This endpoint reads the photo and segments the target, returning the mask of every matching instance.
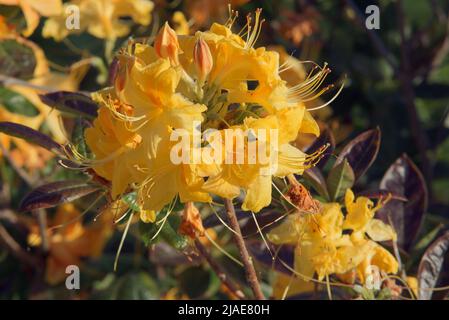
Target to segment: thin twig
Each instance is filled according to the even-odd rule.
[[[34,267],[39,264],[39,261],[34,257],[28,253],[21,247],[19,243],[18,244],[1,223],[0,226],[0,243],[4,245],[4,247],[8,249],[9,252],[21,261],[29,265]]]
[[[58,89],[53,87],[37,85],[20,79],[3,75],[0,75],[0,84],[6,87],[9,86],[16,85],[33,89],[47,92],[58,91]]]
[[[234,295],[240,299],[244,299],[246,298],[243,292],[234,284],[230,278],[222,268],[212,257],[205,246],[199,240],[195,240],[195,245],[200,254],[209,264],[211,268],[216,274],[221,281]]]
[[[249,254],[244,241],[238,221],[236,215],[234,206],[231,199],[224,199],[224,202],[227,216],[231,227],[236,233],[233,233],[234,239],[239,250],[244,265],[245,273],[247,281],[251,288],[253,292],[256,299],[261,300],[266,300],[262,292],[253,263],[251,256]]]
[[[26,171],[19,167],[11,156],[8,150],[4,147],[2,143],[0,141],[0,150],[4,157],[9,163],[14,170],[27,185],[31,187],[34,185],[35,181]]]
[[[42,241],[41,247],[44,254],[48,252],[49,248],[49,243],[47,231],[47,221],[46,212],[44,209],[34,210],[33,213],[36,217],[38,221],[39,228]],[[37,180],[30,177],[28,173],[17,165],[14,160],[10,155],[8,150],[4,147],[2,143],[0,143],[0,149],[5,158],[7,159],[11,166],[15,171],[26,183],[31,188],[35,187]]]

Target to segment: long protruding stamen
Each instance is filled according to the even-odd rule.
[[[229,16],[227,20],[224,25],[230,29],[231,29],[233,25],[238,17],[238,11],[234,10],[231,8],[231,4],[228,4],[228,14]]]
[[[345,85],[345,82],[343,82],[338,91],[329,101],[319,106],[313,108],[309,108],[306,110],[311,111],[318,110],[327,106],[335,100],[339,95],[342,91]]]
[[[247,15],[247,20],[248,30],[246,43],[245,48],[248,49],[253,47],[261,33],[262,26],[265,20],[263,18],[261,21],[260,17],[262,10],[263,9],[258,8],[255,13],[255,18],[254,27],[251,26],[251,16]]]

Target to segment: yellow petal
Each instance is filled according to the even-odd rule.
[[[376,244],[374,254],[371,261],[371,264],[379,267],[379,269],[387,273],[391,273],[393,274],[397,273],[398,269],[398,263],[396,259],[391,253],[381,246]]]
[[[396,233],[393,228],[389,225],[386,224],[382,221],[378,219],[372,219],[368,224],[366,231],[368,235],[372,240],[377,242],[382,241],[386,241],[391,240],[395,241],[397,237]]]
[[[21,1],[21,8],[26,20],[27,27],[23,32],[23,33],[25,37],[29,37],[34,31],[37,27],[39,23],[39,15],[31,6],[28,2],[25,1]]]
[[[271,175],[260,175],[252,182],[247,190],[245,198],[242,207],[243,210],[248,211],[259,212],[263,208],[267,206],[271,203],[272,184],[272,179]]]
[[[142,222],[147,223],[152,223],[156,221],[156,212],[153,210],[141,210],[140,213],[140,218]]]
[[[305,111],[301,126],[299,130],[299,132],[304,133],[309,133],[314,135],[318,137],[320,134],[320,129],[317,123],[309,111]]]
[[[344,229],[351,229],[355,231],[364,231],[367,225],[374,215],[373,205],[372,201],[365,197],[358,197],[354,203],[355,196],[351,189],[347,189],[345,196],[345,202],[346,208],[348,212],[343,226]]]
[[[35,10],[42,16],[48,17],[53,15],[57,15],[61,13],[62,9],[62,1],[60,0],[44,0],[46,1],[38,0],[22,0],[22,2],[26,2]]]
[[[267,235],[268,240],[273,243],[278,245],[285,244],[297,245],[300,241],[301,229],[301,220],[300,216],[295,214],[291,214],[284,218],[280,224],[269,232]]]

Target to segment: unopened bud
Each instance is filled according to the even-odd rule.
[[[154,46],[157,54],[161,57],[170,59],[171,63],[175,65],[179,65],[178,54],[181,52],[177,36],[174,30],[170,27],[167,21],[164,26],[160,30],[155,40]]]
[[[204,81],[212,69],[213,65],[213,60],[211,52],[209,47],[205,41],[199,37],[195,44],[193,57],[196,68],[199,81],[202,82]]]

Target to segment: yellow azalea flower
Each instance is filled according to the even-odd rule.
[[[113,118],[107,107],[103,106],[99,109],[97,118],[94,122],[94,126],[85,130],[86,142],[97,156],[97,160],[93,167],[99,175],[108,180],[112,181],[112,197],[114,198],[125,191],[129,183],[132,183],[132,177],[127,168],[127,155],[126,151],[130,149],[135,149],[142,140],[141,136],[127,129],[125,123],[119,121]],[[128,106],[120,104],[119,101],[111,99],[104,102],[112,105],[111,108],[120,108],[125,109],[124,113],[131,112]]]
[[[64,204],[59,207],[54,218],[50,221],[49,226],[58,227],[48,232],[49,246],[49,251],[46,263],[46,280],[51,284],[56,284],[64,280],[67,275],[65,271],[68,265],[80,265],[82,262],[82,258],[91,257],[98,257],[101,253],[106,242],[111,235],[113,226],[111,216],[104,212],[95,222],[85,227],[80,220],[75,219],[82,214],[71,204]],[[40,232],[37,225],[32,225],[28,240],[29,245],[36,246],[40,244],[41,240]]]
[[[275,168],[272,168],[273,163],[269,162],[261,163],[258,156],[255,163],[251,165],[246,158],[243,164],[238,163],[226,164],[224,159],[216,172],[209,173],[210,177],[204,185],[203,189],[226,198],[234,198],[240,194],[240,188],[243,188],[246,192],[245,198],[241,209],[257,212],[271,203],[272,193],[272,176],[280,177],[284,177],[290,174],[301,174],[306,167],[305,161],[312,161],[314,156],[310,157],[298,149],[288,143],[294,140],[297,136],[304,112],[304,108],[293,108],[279,111],[276,115],[271,115],[264,118],[257,119],[250,117],[245,118],[243,126],[237,127],[230,127],[231,130],[240,128],[242,132],[249,129],[257,132],[258,129],[268,130],[276,130],[276,140],[279,145],[279,150],[272,150],[270,138],[268,134],[266,141],[267,149],[265,153],[268,159],[271,159],[273,153],[277,153],[276,158]],[[244,150],[248,150],[249,146],[249,142],[247,140]],[[237,154],[242,151],[234,149],[232,153]],[[263,142],[260,138],[256,141]],[[223,143],[227,140],[223,138]]]
[[[369,199],[365,197],[359,197],[354,201],[355,196],[351,189],[347,189],[345,196],[345,203],[347,211],[348,212],[343,226],[344,229],[349,229],[354,230],[350,237],[355,241],[364,238],[364,232],[374,241],[379,241],[396,240],[396,234],[392,227],[386,224],[382,221],[374,218],[375,212],[383,205],[380,203],[374,208],[373,202]]]
[[[23,31],[23,35],[26,37],[30,36],[38,26],[40,16],[48,17],[59,14],[62,9],[62,0],[47,0],[43,1],[29,0],[0,0],[0,5],[5,5],[20,6],[21,9],[25,17],[27,25],[27,28]]]
[[[246,28],[250,31],[245,40],[230,29],[235,19],[231,18],[226,25],[213,24],[210,30],[192,35],[179,35],[165,22],[152,45],[132,42],[117,55],[118,67],[113,87],[101,91],[93,97],[105,108],[98,117],[111,119],[110,133],[102,130],[102,121],[96,121],[87,138],[88,145],[94,150],[95,159],[89,163],[98,174],[112,182],[112,197],[116,198],[128,189],[137,191],[139,203],[144,210],[158,211],[178,197],[181,202],[210,202],[214,194],[230,199],[238,196],[243,189],[246,194],[242,209],[257,212],[271,203],[272,176],[283,177],[292,173],[299,174],[318,157],[319,153],[308,156],[290,144],[302,132],[320,133],[313,126],[313,119],[295,92],[297,88],[290,88],[279,74],[279,55],[264,48],[254,48],[261,26],[260,11],[257,11],[254,27],[249,20]],[[216,136],[223,137],[232,130],[279,130],[273,138],[279,144],[279,148],[267,148],[268,156],[280,159],[276,166],[263,162],[249,163],[249,157],[244,155],[244,163],[235,165],[226,163],[227,152],[219,153],[217,162],[212,164],[191,162],[173,163],[172,152],[179,144],[170,138],[182,129],[183,136],[192,142],[199,124],[202,130],[217,129]],[[189,143],[189,155],[208,150],[203,135],[197,144]],[[134,134],[141,137],[141,142],[130,148],[122,144]],[[251,145],[247,137],[238,134],[233,139],[244,139],[246,147]],[[256,89],[252,88],[248,83],[255,80],[259,83]],[[243,152],[234,148],[230,152],[232,156]],[[127,111],[114,105],[127,106]]]
[[[275,244],[286,244],[295,245],[295,257],[294,266],[298,276],[308,281],[317,273],[319,281],[332,274],[344,274],[355,269],[361,282],[364,282],[370,266],[376,266],[382,271],[388,273],[397,273],[398,263],[393,256],[376,242],[395,239],[396,235],[390,227],[373,218],[376,208],[373,208],[372,203],[368,198],[360,197],[353,203],[354,197],[352,191],[348,189],[346,195],[347,215],[343,215],[340,205],[336,203],[323,204],[320,213],[298,213],[287,216],[283,222],[268,234],[268,239]],[[345,235],[342,230],[352,230],[351,235]],[[352,227],[357,224],[356,230]],[[366,227],[376,225],[372,228]]]
[[[57,12],[57,16],[51,18],[46,21],[43,30],[43,37],[51,37],[58,41],[62,40],[71,33],[79,33],[85,30],[94,36],[98,38],[113,40],[119,37],[128,35],[130,31],[130,25],[119,19],[128,15],[131,19],[137,23],[146,26],[151,22],[151,12],[155,4],[148,0],[73,0],[68,2],[64,3],[64,8]],[[71,30],[66,27],[66,20],[70,11],[68,7],[75,4],[79,8],[80,20],[80,28]]]

